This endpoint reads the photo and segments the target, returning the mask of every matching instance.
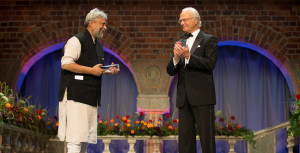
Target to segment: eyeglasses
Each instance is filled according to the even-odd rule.
[[[195,18],[197,17],[190,17],[192,18],[180,19],[179,18],[178,22],[180,25],[182,21],[185,22],[190,19]]]
[[[103,28],[104,26],[108,27],[108,24],[105,22],[101,22],[103,23],[99,22],[102,26]],[[97,21],[91,20],[95,23],[97,23]]]

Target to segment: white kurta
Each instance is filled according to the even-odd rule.
[[[59,102],[59,119],[58,136],[61,141],[71,142],[75,143],[84,142],[96,144],[97,142],[97,107],[85,104],[71,100],[67,100],[67,92],[65,92],[63,100]],[[62,65],[71,64],[78,60],[81,52],[81,45],[79,41],[76,37],[72,37],[72,38],[68,40],[67,44],[65,46],[65,52],[63,57],[61,61]]]

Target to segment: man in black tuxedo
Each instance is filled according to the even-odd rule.
[[[175,44],[171,59],[167,66],[167,73],[172,76],[178,74],[177,94],[176,105],[179,109],[179,153],[196,153],[196,128],[200,136],[200,140],[202,149],[202,153],[216,153],[215,140],[214,111],[214,106],[216,102],[215,90],[213,76],[213,70],[215,66],[218,54],[218,45],[217,38],[214,36],[206,34],[200,31],[201,22],[199,13],[196,9],[189,7],[182,10],[178,23],[182,26],[183,31],[186,33],[185,38],[180,40]]]

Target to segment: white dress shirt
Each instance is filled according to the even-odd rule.
[[[68,40],[65,46],[64,53],[64,55],[61,60],[61,66],[66,65],[73,63],[79,59],[81,52],[81,45],[79,39],[76,37],[74,36]],[[93,37],[93,41],[95,45],[95,40]]]

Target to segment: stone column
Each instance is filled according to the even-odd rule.
[[[146,120],[157,120],[163,114],[169,112],[169,98],[168,94],[170,81],[171,81],[171,77],[167,74],[166,69],[167,64],[169,60],[132,60],[132,66],[134,73],[135,79],[137,83],[138,92],[139,94],[137,98],[137,107],[138,111],[143,111],[146,115]]]

